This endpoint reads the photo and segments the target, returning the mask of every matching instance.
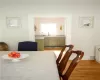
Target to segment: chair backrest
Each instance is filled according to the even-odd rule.
[[[0,42],[0,51],[8,51],[8,47],[7,43],[3,42]]]
[[[66,52],[64,53],[71,51],[72,50],[74,46],[72,45],[65,45],[62,49],[56,61],[56,62],[58,66],[60,62],[64,52],[66,48],[68,48]]]
[[[37,51],[37,42],[27,41],[23,41],[25,42],[19,42],[18,47],[18,51]]]
[[[82,58],[84,54],[84,52],[78,50],[76,51],[71,50],[73,51],[71,51],[67,53],[66,53],[58,67],[59,74],[62,79],[64,80],[68,80],[69,77],[74,69],[78,63]],[[69,66],[67,70],[65,69],[67,65],[67,63],[69,59],[72,54],[72,53],[76,54],[76,56],[72,61]],[[62,72],[65,71],[65,73]]]

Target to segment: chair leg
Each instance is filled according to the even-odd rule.
[[[60,79],[61,80],[62,80],[61,76]]]

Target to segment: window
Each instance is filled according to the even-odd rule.
[[[41,23],[40,25],[41,29],[41,33],[43,33],[45,35],[56,35],[56,23]]]

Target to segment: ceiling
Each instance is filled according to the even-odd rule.
[[[12,5],[10,4],[14,5],[23,4],[27,4],[40,5],[45,5],[43,4],[48,5],[48,4],[53,5],[68,5],[73,4],[71,5],[77,4],[75,5],[79,4],[79,5],[83,4],[84,6],[84,4],[91,5],[95,5],[100,4],[100,0],[0,0],[0,5]]]
[[[94,6],[100,6],[100,0],[0,0],[0,8],[6,8],[10,6],[12,8],[11,6],[17,6],[15,7],[23,6],[27,7],[31,6],[29,7],[34,6],[41,6],[39,5],[43,6],[47,6],[45,7],[49,6],[48,7],[52,6],[50,7],[57,6],[55,7],[60,6],[71,6],[69,7],[76,6],[80,6],[80,5],[84,7],[85,6],[90,6],[92,8]]]

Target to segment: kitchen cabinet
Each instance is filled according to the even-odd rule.
[[[58,37],[45,37],[44,40],[44,47],[61,47],[65,45],[65,37],[61,37],[57,36]]]
[[[43,51],[44,49],[44,39],[35,39],[35,41],[36,41],[38,46],[36,47],[38,47],[38,51]]]

